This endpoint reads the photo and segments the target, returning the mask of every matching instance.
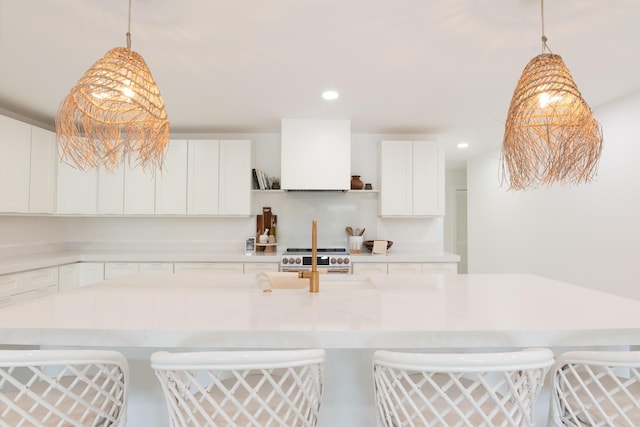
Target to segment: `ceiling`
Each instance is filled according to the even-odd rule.
[[[541,21],[539,0],[133,0],[131,21],[132,49],[144,56],[165,101],[173,134],[280,132],[280,118],[323,118],[351,119],[353,133],[431,134],[446,148],[448,166],[457,166],[467,158],[501,145],[504,122],[514,88],[527,62],[541,51]],[[126,45],[128,0],[0,0],[0,110],[52,128],[58,105],[83,73],[111,48]],[[640,3],[636,0],[548,0],[545,4],[545,30],[551,50],[563,57],[585,99],[593,108],[640,89],[640,48]],[[341,98],[330,103],[321,99],[320,92],[330,88],[339,91]],[[471,144],[465,151],[454,148],[459,141]]]

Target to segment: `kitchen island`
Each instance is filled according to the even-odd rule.
[[[268,284],[262,276],[244,275],[151,274],[121,277],[0,309],[0,340],[4,345],[59,347],[107,347],[123,350],[134,367],[129,425],[167,425],[165,413],[156,409],[163,402],[148,365],[148,354],[158,349],[305,348],[317,347],[328,349],[326,392],[320,426],[372,426],[374,417],[370,373],[370,355],[377,348],[433,350],[506,349],[539,346],[555,348],[622,347],[640,345],[640,302],[536,276],[518,275],[333,276],[321,276],[320,293],[312,294],[302,289],[275,289],[265,293]],[[149,416],[159,417],[150,422]]]

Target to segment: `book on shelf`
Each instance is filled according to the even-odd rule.
[[[254,189],[264,190],[267,189],[271,189],[271,180],[264,172],[259,169],[252,169],[253,179],[253,185]]]
[[[252,173],[253,181],[252,179],[253,185],[253,189],[260,189],[260,183],[259,183],[257,170],[254,168],[252,169]]]

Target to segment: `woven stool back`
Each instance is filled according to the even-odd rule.
[[[0,350],[0,425],[13,427],[18,426],[42,427],[49,426],[124,426],[126,421],[127,399],[129,383],[128,377],[129,373],[127,361],[122,354],[111,351],[81,350]]]
[[[542,387],[545,375],[553,361],[553,354],[547,349],[533,349],[515,352],[475,354],[426,354],[380,351],[374,352],[373,368],[375,395],[379,421],[384,427],[401,426],[440,426],[444,427],[463,426],[473,427],[490,426],[516,427],[533,426],[535,401]]]
[[[318,349],[313,350],[261,351],[226,351],[183,353],[158,352],[151,355],[151,364],[163,388],[172,425],[179,426],[229,426],[260,427],[264,426],[311,427],[316,426],[322,398],[325,351]]]

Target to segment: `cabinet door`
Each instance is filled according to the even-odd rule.
[[[260,274],[264,272],[279,272],[279,263],[244,263],[244,274]]]
[[[387,274],[387,263],[353,263],[353,274],[365,275],[370,274]]]
[[[173,263],[169,262],[148,262],[146,263],[139,263],[139,273],[143,274],[150,273],[174,273],[174,267]]]
[[[132,164],[130,166],[127,161],[124,166],[124,214],[154,214],[155,208],[155,182],[153,174],[144,170],[141,166]]]
[[[0,116],[0,212],[11,212],[24,213],[28,212],[29,205],[30,156],[31,150],[31,126],[27,124],[6,117]]]
[[[239,274],[243,274],[244,268],[242,263],[175,263],[175,273],[191,273],[214,274],[224,274],[228,273]]]
[[[457,263],[424,263],[422,269],[423,274],[457,274]]]
[[[23,291],[24,283],[24,275],[20,274],[12,274],[10,275],[0,276],[0,297],[7,297],[18,294]]]
[[[415,275],[422,274],[422,264],[418,263],[388,263],[388,274],[410,274]]]
[[[59,290],[62,291],[84,286],[93,283],[104,280],[104,264],[96,262],[83,262],[71,264],[63,265],[59,267]]]
[[[412,214],[418,216],[429,216],[444,215],[445,193],[444,176],[445,178],[444,152],[434,143],[415,141],[413,145],[412,167],[413,173],[413,210]]]
[[[29,198],[29,212],[34,213],[55,213],[56,190],[56,176],[57,154],[56,137],[55,133],[41,128],[32,127],[31,132],[30,177]]]
[[[186,214],[187,196],[187,140],[173,140],[169,142],[165,156],[164,163],[162,171],[156,171],[156,179],[155,214],[178,214],[182,215]]]
[[[98,171],[97,181],[98,189],[97,210],[98,214],[111,214],[122,215],[124,212],[124,166],[121,162],[113,171],[107,171],[101,167]]]
[[[58,283],[58,267],[50,267],[29,271],[25,273],[24,291],[33,291],[45,288],[55,288],[57,291]]]
[[[379,213],[382,216],[403,216],[412,215],[413,206],[412,141],[383,141],[380,145],[380,180]]]
[[[91,169],[83,171],[65,163],[59,163],[57,169],[57,212],[63,214],[95,214],[97,211],[97,173],[95,169]]]
[[[188,145],[187,214],[192,215],[217,215],[219,210],[219,142],[211,140],[189,140]]]
[[[139,267],[138,263],[122,262],[107,262],[104,266],[104,279],[110,279],[116,277],[128,275],[135,275],[139,273]]]
[[[251,214],[251,191],[252,187],[251,162],[251,145],[250,141],[241,141],[220,141],[220,148],[219,198],[219,215],[245,215],[247,216]]]

